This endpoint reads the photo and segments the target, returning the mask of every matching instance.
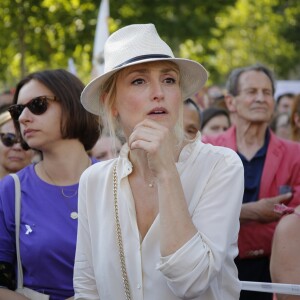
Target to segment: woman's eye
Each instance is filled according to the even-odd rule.
[[[140,78],[138,79],[136,79],[133,81],[132,82],[133,85],[139,85],[145,82],[144,81],[144,80]]]
[[[177,81],[173,78],[169,77],[170,78],[167,78],[163,81],[166,83],[171,84],[176,82]]]

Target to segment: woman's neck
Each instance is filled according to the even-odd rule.
[[[5,169],[1,166],[0,169],[0,180],[4,177],[10,173],[9,171]]]
[[[79,179],[84,170],[91,165],[91,160],[84,148],[82,144],[78,142],[78,144],[74,143],[72,147],[65,147],[62,149],[56,149],[52,151],[43,152],[43,159],[37,164],[35,168],[37,173],[39,177],[50,183],[57,185],[69,185],[74,184],[79,182]]]

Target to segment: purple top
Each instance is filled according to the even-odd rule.
[[[77,212],[78,188],[78,184],[64,187],[64,188],[49,184],[41,180],[35,172],[34,165],[29,165],[17,173],[20,179],[21,185],[21,210],[20,233],[20,250],[23,269],[24,282],[24,286],[50,295],[50,299],[55,300],[65,299],[74,295],[73,286],[73,271],[77,233],[77,220],[70,217],[71,212]],[[14,181],[11,176],[7,176],[0,181],[0,261],[16,264],[15,235],[15,198]],[[97,162],[95,159],[91,159],[93,164]]]

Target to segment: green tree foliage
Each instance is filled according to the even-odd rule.
[[[6,83],[6,85],[12,85],[27,73],[46,68],[67,68],[68,57],[72,57],[80,64],[79,75],[85,76],[90,70],[91,53],[93,44],[93,34],[95,30],[97,12],[98,6],[88,0],[10,0],[1,0],[0,7],[0,30],[1,34],[0,43],[0,80]]]
[[[196,39],[200,36],[204,39],[208,39],[211,35],[210,28],[216,25],[215,15],[229,6],[234,4],[236,0],[220,0],[208,1],[190,0],[186,1],[178,0],[153,0],[149,1],[141,0],[115,0],[111,2],[111,16],[117,22],[118,26],[122,26],[134,23],[154,23],[158,31],[164,40],[166,40],[175,53],[179,51],[179,45],[186,39]]]
[[[266,64],[275,70],[280,77],[287,78],[292,72],[296,73],[300,54],[300,27],[299,23],[300,15],[300,7],[297,0],[220,0],[208,1],[190,0],[186,1],[178,0],[110,0],[110,32],[132,23],[154,23],[162,37],[170,44],[176,55],[198,60],[210,71],[210,82],[223,83],[228,73],[232,68],[243,65],[258,62]],[[14,85],[21,77],[30,72],[46,68],[67,68],[68,58],[72,57],[75,62],[79,77],[86,83],[90,78],[91,66],[91,60],[98,11],[101,0],[0,0],[0,33],[0,88]]]
[[[286,78],[295,70],[299,67],[299,45],[300,37],[299,22],[300,10],[298,1],[274,0],[238,0],[234,6],[228,7],[223,10],[216,15],[216,20],[217,26],[211,28],[211,36],[205,41],[200,37],[196,40],[188,40],[183,43],[181,54],[186,57],[202,57],[206,66],[211,74],[211,81],[221,83],[225,81],[228,74],[233,68],[256,63],[262,63],[273,69],[278,77]]]

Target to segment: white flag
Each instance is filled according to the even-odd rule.
[[[73,58],[69,58],[68,61],[68,71],[74,75],[77,76],[77,73],[75,65]]]
[[[104,73],[104,45],[109,35],[108,23],[109,13],[109,0],[102,0],[101,3],[98,15],[98,18],[96,28],[94,41],[93,56],[92,65],[93,63],[92,78],[92,79]]]

